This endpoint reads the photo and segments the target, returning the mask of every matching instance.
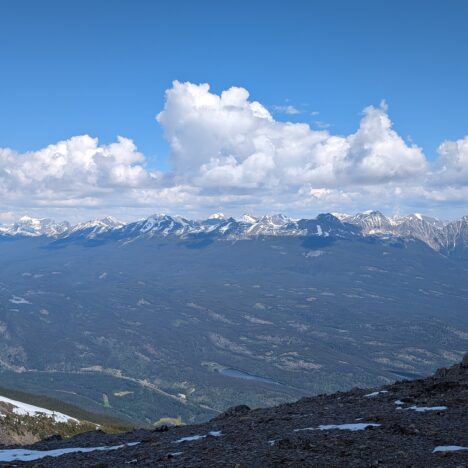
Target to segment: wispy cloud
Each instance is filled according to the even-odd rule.
[[[283,106],[279,105],[274,105],[273,108],[274,112],[279,113],[281,113],[291,115],[296,115],[301,113],[297,108],[292,105],[287,105]]]
[[[330,124],[327,123],[316,119],[315,124],[319,129],[326,129],[330,127]]]

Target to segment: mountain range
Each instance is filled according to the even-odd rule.
[[[355,215],[337,214],[321,214],[313,219],[294,219],[281,214],[259,216],[245,215],[237,219],[217,213],[204,220],[192,220],[179,216],[157,214],[136,222],[124,223],[110,216],[105,218],[72,225],[66,221],[59,222],[45,218],[41,219],[24,216],[12,225],[0,225],[0,235],[4,237],[33,237],[44,236],[58,240],[109,239],[130,240],[136,238],[165,237],[170,236],[184,239],[197,238],[208,240],[238,240],[264,236],[308,236],[345,238],[355,236],[365,236],[392,237],[420,240],[433,249],[446,255],[468,250],[468,215],[454,221],[444,222],[436,218],[418,214],[411,214],[407,216],[388,217],[378,211],[366,211]]]
[[[204,220],[190,220],[179,216],[155,215],[133,223],[122,223],[110,217],[75,225],[25,217],[10,226],[2,226],[0,238],[0,377],[3,386],[53,398],[98,414],[143,425],[203,422],[233,405],[270,406],[314,394],[389,383],[398,378],[413,378],[430,374],[436,368],[454,363],[466,353],[468,336],[468,218],[446,223],[420,215],[389,219],[377,211],[354,215],[322,214],[313,219],[293,219],[283,215],[231,218],[218,213]]]

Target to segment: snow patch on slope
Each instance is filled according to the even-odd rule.
[[[66,423],[67,422],[74,422],[79,423],[78,420],[65,414],[58,412],[39,407],[0,396],[0,403],[4,403],[13,406],[12,412],[18,415],[35,416],[46,416],[52,418],[56,422]]]
[[[25,461],[32,461],[48,457],[58,457],[65,454],[74,453],[83,453],[97,451],[106,451],[115,450],[139,444],[139,442],[111,446],[91,447],[76,447],[48,450],[43,451],[23,449],[16,449],[0,450],[0,462]]]

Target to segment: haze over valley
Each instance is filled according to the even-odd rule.
[[[0,273],[1,319],[1,374],[3,385],[48,395],[92,411],[143,424],[171,421],[188,423],[205,420],[240,402],[255,406],[273,405],[303,396],[360,386],[374,386],[400,379],[427,375],[437,367],[459,361],[466,347],[468,294],[468,219],[445,223],[419,214],[393,219],[375,211],[350,216],[325,214],[313,219],[292,219],[282,215],[233,219],[220,214],[199,221],[159,214],[128,225],[109,218],[77,225],[27,218],[1,229],[0,246],[3,267]]]

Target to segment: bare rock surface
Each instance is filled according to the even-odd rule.
[[[27,447],[2,447],[0,458],[6,454],[5,449],[24,449],[43,451],[62,449],[107,447],[112,449],[67,454],[24,462],[17,459],[0,465],[11,466],[31,465],[37,467],[83,466],[90,467],[167,466],[199,467],[216,466],[239,467],[291,466],[370,467],[468,467],[468,445],[468,357],[463,362],[448,369],[439,369],[433,377],[412,381],[402,381],[374,390],[354,389],[350,391],[301,399],[297,402],[266,409],[251,409],[244,405],[232,408],[209,422],[199,425],[136,431],[122,434],[106,434],[96,430],[66,440],[51,438]]]

